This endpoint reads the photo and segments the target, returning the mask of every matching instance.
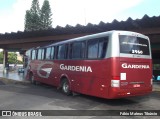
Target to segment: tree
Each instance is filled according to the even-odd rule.
[[[14,52],[8,52],[8,62],[9,64],[14,63],[14,64],[17,63],[17,54]]]
[[[32,3],[30,10],[32,14],[37,14],[39,16],[40,15],[40,11],[39,2],[38,0],[33,0]]]
[[[0,64],[4,63],[3,62],[3,52],[0,52]]]
[[[17,59],[17,54],[14,52],[8,52],[8,63],[10,64],[14,64],[19,63],[17,64],[21,64],[24,63],[18,60]],[[3,64],[3,52],[0,52],[0,64]]]
[[[52,28],[52,20],[51,16],[52,16],[50,5],[48,0],[44,0],[41,10],[40,19],[41,17],[41,25],[42,29],[45,29]]]
[[[25,20],[25,30],[28,31],[32,29],[31,22],[31,15],[30,10],[28,10],[26,11]]]
[[[32,3],[30,10],[28,10],[26,11],[25,20],[25,30],[28,31],[43,29],[47,29],[52,27],[52,20],[51,15],[52,17],[51,9],[49,3],[49,1],[48,0],[44,0],[41,10],[40,11],[39,5],[39,1],[37,0],[33,0]]]
[[[34,30],[38,30],[42,27],[40,27],[41,25],[40,14],[39,1],[37,0],[33,0],[32,3],[30,10],[28,10],[26,11],[25,20],[25,30],[27,31]]]

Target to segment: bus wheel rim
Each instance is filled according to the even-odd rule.
[[[69,86],[67,82],[66,81],[63,85],[63,89],[65,93],[67,93],[69,89]]]
[[[34,76],[31,76],[31,82],[34,83]]]

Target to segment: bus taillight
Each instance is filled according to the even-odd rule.
[[[111,82],[111,87],[120,87],[120,77],[118,76],[113,76]]]

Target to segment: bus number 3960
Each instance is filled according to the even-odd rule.
[[[141,50],[132,50],[132,54],[143,54],[143,51]]]

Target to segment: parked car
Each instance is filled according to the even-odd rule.
[[[24,68],[18,68],[18,73],[24,73]]]
[[[160,75],[156,76],[153,75],[152,77],[153,81],[157,81],[155,82],[160,81]]]
[[[157,81],[160,81],[160,76],[158,74],[157,79]]]

